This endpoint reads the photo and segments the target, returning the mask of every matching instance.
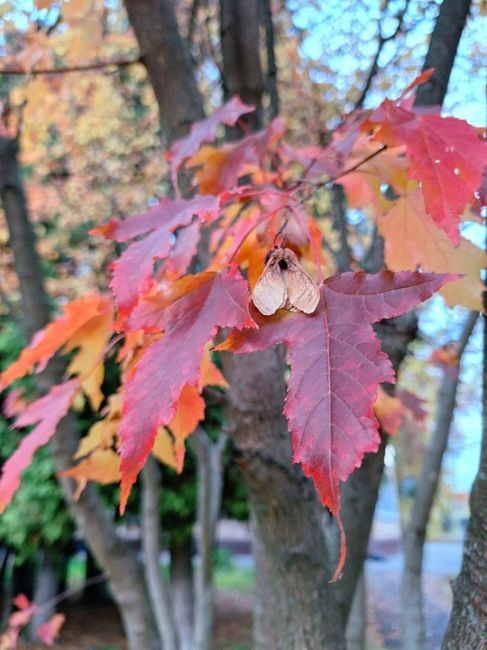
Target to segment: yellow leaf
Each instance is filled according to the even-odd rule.
[[[379,388],[378,396],[374,405],[374,411],[381,424],[382,428],[391,435],[397,435],[405,416],[406,410],[403,404],[399,398],[388,395],[382,388]]]
[[[194,432],[199,422],[204,419],[205,403],[204,399],[199,394],[197,388],[187,384],[182,391],[178,403],[176,412],[168,427],[174,437],[174,451],[176,459],[177,471],[182,472],[185,453],[185,439]]]
[[[103,398],[100,388],[104,377],[104,369],[102,361],[105,350],[112,331],[112,313],[110,309],[92,318],[83,326],[79,330],[65,346],[64,351],[68,352],[79,348],[68,367],[68,373],[78,375],[82,381],[83,390],[88,397],[94,410],[98,410]]]
[[[481,298],[483,287],[480,277],[480,272],[487,264],[486,253],[463,237],[459,246],[455,248],[450,239],[436,227],[431,219],[426,213],[421,190],[415,189],[399,198],[392,209],[383,217],[379,217],[378,222],[379,231],[385,241],[385,261],[390,270],[416,270],[419,266],[423,271],[461,273],[466,276],[443,287],[440,291],[449,307],[460,305],[476,311],[482,309]]]
[[[204,386],[218,386],[223,388],[227,388],[229,387],[222,373],[212,361],[210,352],[211,342],[205,346],[205,347],[202,359],[200,377],[198,389],[201,392]]]
[[[77,482],[78,486],[74,498],[77,500],[85,488],[88,481],[91,480],[104,485],[120,481],[120,474],[119,469],[120,459],[117,453],[110,449],[97,449],[92,454],[75,466],[69,469],[59,473],[59,476],[74,478]]]
[[[158,431],[152,451],[153,455],[162,463],[171,467],[176,470],[178,466],[177,465],[173,439],[167,430],[163,426]]]
[[[108,404],[107,414],[103,419],[96,422],[91,426],[86,436],[81,439],[77,450],[73,458],[78,459],[87,455],[97,448],[111,448],[113,444],[113,440],[118,430],[121,417],[121,397],[118,393],[109,397]]]

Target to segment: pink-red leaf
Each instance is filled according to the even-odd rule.
[[[155,260],[162,260],[166,257],[177,240],[173,233],[178,227],[190,225],[195,215],[202,223],[218,217],[220,202],[216,196],[197,196],[188,200],[181,199],[173,200],[163,198],[159,204],[142,213],[124,220],[112,219],[104,226],[91,232],[119,242],[125,242],[145,234],[143,239],[131,243],[113,265],[113,273],[111,285],[120,310],[127,311],[136,303],[138,296],[149,288]]]
[[[474,128],[463,120],[431,114],[417,115],[386,99],[376,114],[383,122],[377,138],[389,145],[396,146],[404,144],[410,161],[409,176],[421,182],[427,211],[438,227],[444,231],[456,245],[460,242],[459,229],[460,217],[467,204],[472,204],[476,201],[475,193],[481,186],[483,169],[487,163],[487,144],[479,138]]]
[[[218,349],[242,353],[258,351],[282,343],[288,345],[291,370],[284,412],[291,430],[295,462],[300,462],[306,475],[312,477],[322,502],[336,516],[340,510],[339,486],[361,462],[365,453],[376,450],[379,442],[378,424],[372,410],[380,382],[394,382],[393,369],[370,325],[380,320],[399,315],[432,295],[450,276],[409,272],[395,273],[384,271],[378,274],[347,273],[327,279],[321,289],[320,305],[314,315],[279,313],[271,318],[257,317],[260,329],[232,334]]]
[[[242,102],[239,97],[234,97],[225,104],[213,112],[211,116],[201,121],[194,124],[191,129],[189,135],[176,141],[172,146],[167,155],[169,162],[173,179],[175,178],[177,171],[185,159],[193,155],[200,147],[204,143],[212,142],[216,137],[217,128],[223,124],[230,126],[234,126],[241,116],[254,110],[253,106],[247,105]]]
[[[36,635],[40,641],[46,645],[51,646],[54,644],[56,638],[59,634],[61,628],[65,621],[65,615],[61,613],[56,613],[47,621],[39,626],[36,630]]]
[[[246,282],[234,267],[223,274],[207,272],[185,278],[178,284],[184,284],[185,291],[161,312],[158,320],[152,315],[151,326],[156,320],[164,335],[149,346],[137,366],[126,387],[124,394],[124,414],[120,430],[121,471],[122,475],[120,508],[123,513],[130,490],[152,447],[158,427],[169,423],[175,414],[177,402],[185,384],[196,386],[199,380],[201,361],[206,343],[214,337],[218,329],[224,327],[252,327],[253,323],[248,311],[248,290]],[[142,320],[137,327],[145,325]]]
[[[21,428],[38,423],[36,427],[22,439],[17,449],[4,465],[0,482],[0,514],[11,500],[20,483],[22,473],[31,463],[35,451],[40,447],[48,443],[54,434],[59,421],[65,416],[79,386],[78,380],[71,380],[53,387],[48,394],[30,404],[15,421],[15,428]]]

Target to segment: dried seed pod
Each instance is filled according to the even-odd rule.
[[[291,249],[285,248],[276,248],[267,254],[265,267],[252,292],[252,302],[263,315],[271,315],[282,307],[291,311],[301,311],[307,314],[313,313],[317,308],[320,298],[320,293],[316,284],[305,272],[301,266],[297,257]]]

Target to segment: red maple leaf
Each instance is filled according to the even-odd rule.
[[[76,391],[79,387],[79,381],[74,379],[53,387],[46,395],[31,403],[15,421],[15,427],[20,428],[29,426],[38,423],[36,427],[26,436],[22,439],[17,449],[4,464],[0,484],[0,513],[9,504],[20,483],[21,474],[31,463],[35,451],[50,440],[54,434],[59,421],[66,415]]]
[[[50,646],[54,645],[54,643],[65,621],[65,615],[61,613],[56,613],[47,621],[39,626],[36,630],[36,637],[44,644]]]
[[[475,129],[464,120],[431,114],[418,115],[386,99],[381,106],[369,120],[382,122],[376,138],[391,146],[405,145],[407,155],[410,161],[409,176],[421,182],[426,209],[438,227],[445,231],[455,244],[460,242],[459,229],[460,216],[468,204],[473,204],[482,181],[482,173],[487,161],[487,144],[479,138]]]
[[[241,116],[254,110],[253,106],[245,104],[241,101],[239,97],[234,97],[225,104],[213,112],[211,116],[194,124],[191,129],[189,135],[174,142],[166,157],[169,162],[174,181],[177,171],[184,160],[193,155],[200,147],[203,143],[207,143],[215,140],[217,129],[221,124],[231,126],[235,125],[238,120]]]
[[[130,244],[114,264],[111,284],[119,309],[126,312],[137,302],[138,296],[146,291],[150,286],[154,262],[166,258],[177,241],[173,234],[176,229],[191,224],[195,215],[202,223],[218,217],[220,205],[218,197],[198,195],[188,200],[181,199],[173,200],[163,198],[159,204],[142,213],[130,217],[124,220],[113,219],[103,226],[92,230],[92,234],[99,234],[118,242],[126,242],[142,235],[146,237]]]
[[[124,511],[130,490],[153,445],[158,427],[169,423],[174,415],[182,389],[187,384],[197,386],[199,379],[201,362],[205,344],[213,338],[220,327],[252,327],[253,323],[248,311],[248,285],[236,268],[232,268],[224,274],[207,272],[185,277],[178,284],[185,287],[185,293],[179,292],[173,302],[161,311],[157,319],[153,318],[150,323],[151,328],[155,322],[164,335],[149,346],[139,362],[124,391],[124,416],[120,427],[121,483],[120,511]],[[142,320],[136,325],[140,328],[144,324]]]
[[[339,513],[340,499],[339,486],[360,464],[365,453],[376,451],[379,443],[378,423],[372,411],[380,382],[394,382],[393,369],[371,326],[375,322],[401,314],[429,297],[453,276],[446,275],[383,271],[379,274],[347,273],[328,278],[321,288],[320,306],[313,315],[279,313],[271,318],[254,315],[260,329],[234,333],[216,349],[245,353],[259,351],[284,342],[288,347],[291,370],[284,412],[292,435],[294,462],[301,462],[305,476],[312,477],[321,500],[336,517]],[[343,554],[335,575],[339,574],[344,558]]]

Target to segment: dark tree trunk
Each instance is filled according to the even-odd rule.
[[[104,569],[112,584],[115,599],[119,606],[131,650],[158,648],[159,644],[153,621],[146,589],[141,570],[134,552],[118,537],[110,514],[103,506],[93,486],[88,486],[78,501],[74,501],[74,481],[64,478],[61,482],[67,501],[79,527],[98,561]],[[42,271],[35,244],[35,234],[30,222],[17,159],[17,142],[0,137],[0,196],[5,212],[16,269],[18,274],[24,312],[24,330],[27,336],[45,326],[49,320],[46,292],[44,288]],[[57,471],[61,471],[73,465],[72,457],[77,447],[78,440],[74,419],[69,416],[61,421],[52,444]],[[38,381],[40,389],[46,390],[62,380],[65,365],[59,360],[51,362]]]
[[[179,650],[194,650],[194,604],[193,581],[192,550],[192,541],[189,537],[183,541],[173,542],[170,548],[170,554],[171,562],[170,566],[171,580],[171,590],[175,622],[179,638]]]
[[[37,604],[41,606],[50,601],[60,592],[60,588],[66,568],[67,560],[66,556],[62,553],[58,553],[50,549],[41,549],[38,555],[38,565],[36,575],[36,581],[33,601]],[[30,637],[35,640],[38,627],[49,620],[55,614],[56,608],[54,604],[47,607],[44,606],[40,612],[34,615],[29,626],[30,630]]]
[[[223,85],[224,95],[226,99],[238,94],[243,101],[256,107],[256,111],[247,115],[244,120],[253,131],[259,128],[262,122],[262,112],[261,101],[264,90],[264,80],[260,63],[259,26],[260,0],[220,0],[220,18],[221,46],[223,61]]]
[[[14,254],[16,272],[19,280],[23,318],[22,323],[23,331],[27,341],[38,330],[45,326],[49,318],[48,301],[44,286],[40,259],[36,248],[35,235],[30,223],[26,201],[17,160],[18,152],[18,144],[16,140],[0,137],[0,197],[5,212],[9,234],[9,244]]]
[[[142,60],[147,69],[151,84],[154,90],[159,107],[161,128],[168,142],[187,133],[192,124],[204,117],[203,107],[192,69],[191,59],[189,50],[179,31],[174,14],[174,0],[124,0],[128,16],[138,42]]]
[[[472,0],[443,0],[436,22],[423,68],[423,71],[433,67],[436,71],[428,82],[418,87],[415,100],[415,106],[442,106],[445,97],[459,42],[472,4]]]
[[[109,595],[107,591],[106,579],[102,579],[103,573],[93,555],[89,549],[86,550],[86,565],[85,580],[89,583],[84,586],[82,596],[82,601],[84,605],[96,605],[109,599]],[[90,582],[95,579],[101,579],[93,584]]]

